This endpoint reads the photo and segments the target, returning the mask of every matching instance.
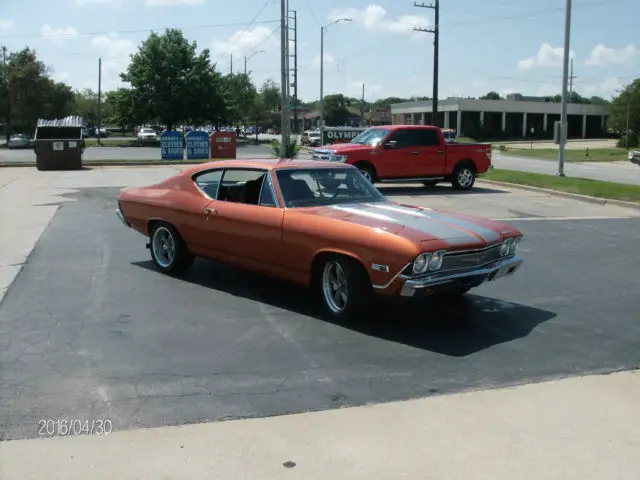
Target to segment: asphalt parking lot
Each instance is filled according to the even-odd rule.
[[[50,188],[69,189],[82,183],[93,186],[56,194],[65,196],[51,219],[21,271],[0,304],[0,439],[38,437],[38,420],[61,418],[109,418],[115,430],[274,415],[383,402],[538,381],[551,378],[640,367],[639,328],[637,309],[640,221],[631,211],[479,185],[478,190],[463,195],[443,186],[430,193],[415,187],[381,187],[382,192],[397,200],[465,211],[494,218],[507,218],[526,234],[521,250],[526,263],[514,278],[478,287],[463,303],[447,304],[432,300],[417,304],[384,303],[377,315],[348,328],[320,320],[305,291],[285,284],[199,260],[183,278],[164,277],[153,269],[143,237],[123,227],[113,213],[120,186],[144,183],[145,169],[95,170],[42,180]]]

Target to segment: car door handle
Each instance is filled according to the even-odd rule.
[[[445,151],[443,150],[437,150],[437,154],[438,154],[440,155],[445,153]]]
[[[216,209],[210,208],[209,207],[204,209],[203,213],[205,216],[216,215],[217,213]]]
[[[413,151],[409,153],[412,155],[417,155],[420,153],[417,151]]]

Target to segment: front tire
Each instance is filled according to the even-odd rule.
[[[150,248],[152,260],[156,266],[162,273],[171,274],[175,274],[180,273],[190,267],[195,257],[188,251],[184,242],[175,228],[167,223],[162,222],[155,225],[150,236]]]
[[[358,169],[359,169],[363,176],[373,184],[375,182],[376,176],[374,168],[370,165],[365,163],[361,163],[356,165]]]
[[[464,163],[457,166],[453,172],[452,181],[452,185],[455,189],[460,190],[470,190],[473,186],[475,182],[476,178],[476,174],[475,170],[471,164]]]
[[[331,319],[343,323],[355,320],[359,316],[366,313],[371,305],[372,295],[371,283],[365,270],[359,262],[349,257],[337,255],[329,257],[318,271],[319,277],[317,283],[319,294],[326,316]]]

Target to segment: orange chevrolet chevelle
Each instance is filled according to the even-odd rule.
[[[188,168],[158,184],[124,190],[118,199],[117,215],[123,223],[151,239],[148,244],[153,262],[162,273],[176,274],[188,268],[196,257],[202,257],[311,287],[316,290],[327,314],[339,321],[365,312],[373,294],[408,297],[436,293],[460,295],[479,285],[514,273],[523,262],[516,254],[522,235],[517,229],[500,222],[457,213],[401,204],[388,200],[354,166],[320,161],[251,159],[211,162]]]

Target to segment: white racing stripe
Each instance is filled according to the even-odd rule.
[[[589,217],[516,217],[494,218],[492,220],[503,222],[524,221],[564,221],[587,220],[597,220],[620,219],[625,219],[640,218],[640,217],[626,216],[593,216]]]

